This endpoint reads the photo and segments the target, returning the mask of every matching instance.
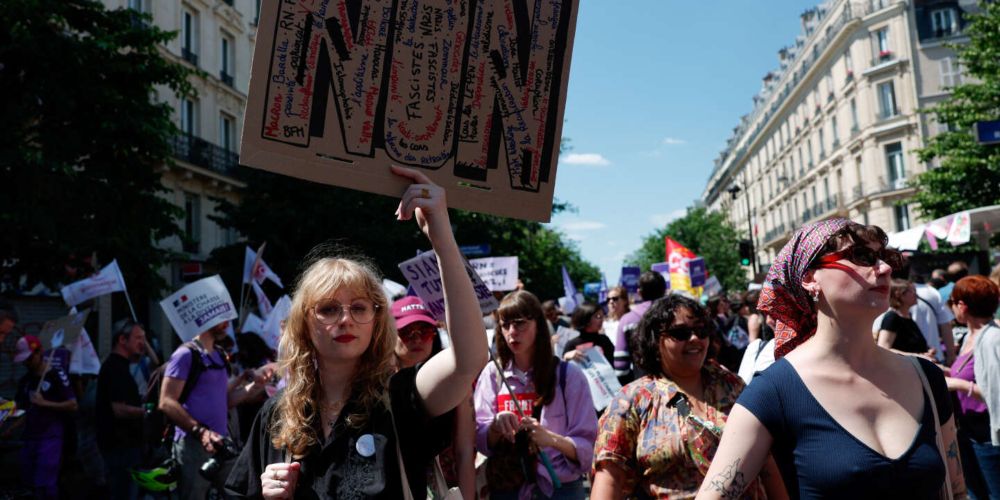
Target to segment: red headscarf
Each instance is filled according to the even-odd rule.
[[[758,310],[767,314],[775,320],[775,358],[782,357],[815,333],[817,325],[817,314],[810,301],[809,295],[802,285],[802,280],[806,272],[830,237],[848,225],[851,221],[841,218],[835,218],[806,225],[799,229],[782,249],[771,266],[759,297]]]

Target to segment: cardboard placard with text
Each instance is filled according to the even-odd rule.
[[[491,257],[469,260],[470,265],[474,268],[481,278],[492,291],[511,291],[516,289],[518,278],[518,256],[510,256],[508,257]]]
[[[241,164],[295,177],[395,197],[403,192],[407,182],[390,174],[389,164],[417,168],[447,190],[448,206],[538,221],[549,221],[579,0],[550,0],[534,2],[507,0],[277,0],[261,3],[240,154]]]
[[[436,254],[432,251],[427,251],[419,254],[415,257],[399,264],[398,267],[432,316],[439,321],[445,321],[445,302],[444,291]],[[477,297],[481,311],[484,316],[491,313],[498,308],[499,304],[488,287],[469,263],[465,260],[465,268]]]

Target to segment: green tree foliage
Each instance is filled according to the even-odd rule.
[[[164,58],[160,47],[175,35],[150,26],[132,10],[106,10],[99,2],[84,0],[8,0],[0,11],[0,86],[4,94],[0,115],[0,234],[0,261],[3,265],[3,290],[22,289],[39,282],[52,286],[84,277],[92,266],[82,263],[95,253],[103,264],[117,257],[133,295],[150,295],[163,284],[156,272],[169,256],[154,244],[159,240],[179,233],[174,219],[179,212],[161,196],[159,167],[170,161],[172,137],[176,132],[168,105],[152,101],[155,91],[190,94],[189,70]]]
[[[689,208],[686,215],[669,223],[666,227],[657,230],[645,237],[641,246],[626,258],[629,265],[638,266],[644,271],[649,270],[652,264],[666,261],[665,238],[669,236],[704,259],[709,274],[717,277],[724,288],[731,290],[745,290],[747,280],[745,271],[739,264],[738,243],[741,237],[739,232],[732,226],[724,214],[719,212],[710,212],[703,208]]]
[[[969,44],[955,46],[966,82],[951,89],[951,95],[929,110],[939,124],[947,124],[950,131],[932,137],[925,148],[917,151],[920,159],[925,162],[939,161],[941,165],[918,176],[913,183],[917,188],[914,200],[923,214],[932,218],[944,216],[958,211],[1000,203],[1000,146],[985,146],[977,144],[971,129],[976,122],[1000,119],[1000,2],[980,2],[983,12],[971,15],[964,32],[970,37]]]
[[[313,183],[267,172],[247,169],[241,174],[247,185],[240,203],[236,205],[221,200],[219,224],[237,229],[253,246],[267,241],[264,259],[276,272],[290,282],[301,270],[300,266],[311,249],[322,243],[330,243],[337,253],[352,256],[366,255],[390,280],[407,283],[396,265],[421,251],[430,250],[430,244],[412,221],[396,221],[394,214],[398,199]],[[575,246],[563,239],[562,235],[538,223],[457,210],[451,210],[451,219],[459,245],[490,244],[492,256],[519,256],[519,274],[528,289],[543,299],[563,296],[560,266],[565,265],[579,288],[583,282],[600,280],[600,274],[596,267],[583,260]],[[244,251],[242,243],[213,252],[212,260],[220,268],[227,283],[239,283]],[[556,204],[558,210],[566,205]]]

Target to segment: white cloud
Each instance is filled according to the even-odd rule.
[[[598,166],[607,166],[611,164],[611,162],[600,154],[594,153],[570,153],[563,156],[562,161],[563,163],[573,165]]]
[[[686,141],[682,139],[671,137],[667,137],[662,140],[662,144],[665,145],[681,145],[686,144]]]
[[[603,223],[595,221],[588,221],[585,220],[581,221],[570,222],[562,225],[563,229],[569,232],[586,231],[599,230],[607,227],[607,225]]]
[[[681,209],[678,209],[668,213],[662,214],[653,214],[649,216],[649,220],[658,228],[665,226],[671,222],[686,215],[687,211],[686,207]]]

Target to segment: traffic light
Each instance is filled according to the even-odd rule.
[[[740,261],[741,265],[746,266],[750,266],[752,259],[752,243],[749,239],[739,240],[739,251]]]

